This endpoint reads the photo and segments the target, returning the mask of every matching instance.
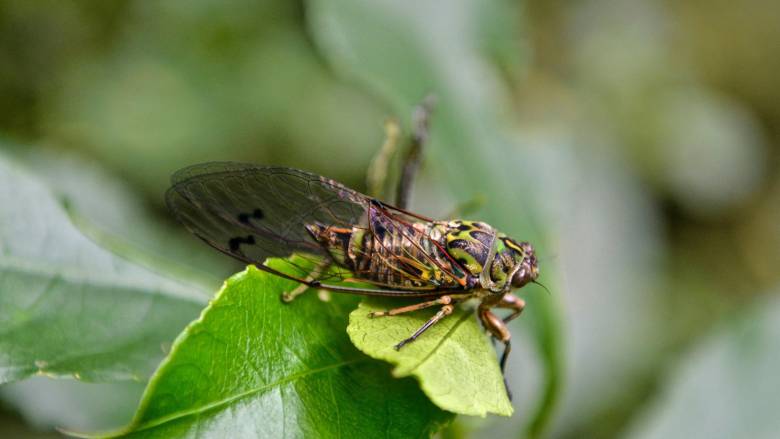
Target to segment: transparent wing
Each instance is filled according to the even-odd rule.
[[[365,221],[369,198],[336,182],[314,174],[294,169],[228,162],[215,162],[196,165],[178,171],[172,177],[172,186],[166,194],[166,203],[178,220],[194,234],[212,246],[225,253],[248,263],[262,264],[269,257],[287,257],[295,253],[314,262],[329,255],[310,235],[304,225],[316,222],[346,227],[351,227]],[[291,264],[292,276],[305,277],[310,269]]]

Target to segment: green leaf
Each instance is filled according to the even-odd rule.
[[[646,439],[662,438],[666,439],[699,437],[715,439],[738,438],[776,438],[780,427],[780,418],[777,413],[780,402],[780,305],[780,297],[776,296],[762,298],[736,319],[721,327],[688,353],[666,381],[660,395],[638,419],[624,437]]]
[[[281,303],[280,293],[296,287],[296,283],[271,275],[250,265],[247,270],[230,278],[203,314],[184,331],[176,341],[170,354],[150,381],[134,420],[123,433],[148,437],[278,437],[427,437],[452,417],[429,402],[412,379],[392,379],[387,366],[369,359],[355,349],[346,337],[347,316],[358,298],[351,296],[336,296],[326,303],[310,292],[289,304]]]
[[[0,156],[0,225],[0,384],[39,374],[53,376],[72,375],[81,379],[95,381],[105,380],[142,379],[150,373],[162,356],[163,349],[188,322],[195,317],[206,301],[206,293],[187,283],[174,280],[112,254],[86,237],[72,224],[68,214],[42,183]]]
[[[433,309],[389,317],[370,318],[368,313],[403,306],[403,301],[387,299],[366,299],[350,315],[350,323],[347,331],[353,343],[362,351],[372,357],[396,364],[392,374],[397,377],[413,375],[418,378],[422,389],[435,404],[448,411],[468,415],[484,416],[488,413],[511,416],[513,409],[506,393],[503,379],[494,350],[472,311],[461,308],[426,331],[420,338],[398,350],[393,348],[396,343],[408,337],[424,324],[437,310]]]

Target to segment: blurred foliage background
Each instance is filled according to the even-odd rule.
[[[193,276],[212,289],[237,267],[187,237],[165,211],[161,200],[173,170],[208,159],[247,161],[305,168],[363,190],[366,167],[383,140],[382,121],[395,116],[407,125],[412,104],[431,90],[441,96],[430,146],[413,199],[414,210],[441,217],[456,204],[483,195],[488,205],[474,214],[519,237],[537,239],[545,280],[561,308],[562,391],[546,434],[550,437],[774,437],[780,425],[775,412],[780,405],[780,154],[780,4],[765,0],[522,1],[324,2],[241,1],[97,2],[2,0],[0,4],[0,148],[44,181],[96,231],[116,237],[139,253]],[[121,425],[133,414],[143,383],[94,384],[38,377],[1,387],[0,436],[49,437],[56,426],[87,430]],[[517,411],[512,418],[458,419],[444,437],[521,437],[544,373],[526,337],[527,321],[513,327],[521,345],[513,352],[511,375]]]

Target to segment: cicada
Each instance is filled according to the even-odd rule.
[[[288,302],[310,288],[350,294],[418,298],[417,304],[372,313],[370,317],[387,317],[438,306],[438,311],[415,332],[394,346],[399,349],[418,338],[428,329],[452,313],[456,304],[472,299],[478,299],[477,314],[483,325],[495,339],[505,345],[499,364],[503,373],[511,349],[510,334],[506,324],[520,315],[526,303],[510,292],[538,279],[540,269],[531,243],[517,241],[483,222],[463,220],[435,220],[407,210],[406,205],[428,131],[428,122],[434,99],[430,95],[416,110],[414,120],[415,128],[399,180],[395,206],[363,194],[329,178],[297,169],[230,162],[205,163],[182,169],[172,176],[172,186],[166,194],[166,202],[179,221],[198,237],[220,251],[275,275],[298,282],[299,287],[282,295],[283,300]],[[377,158],[386,156],[395,143],[398,125],[388,124],[386,142]],[[282,271],[263,264],[269,258],[283,258],[287,265]],[[491,311],[495,308],[509,309],[509,315],[502,319]],[[387,175],[382,170],[374,175]]]
[[[199,238],[226,254],[278,276],[298,282],[302,287],[284,295],[289,300],[306,288],[317,288],[337,293],[420,298],[420,303],[373,313],[371,317],[387,317],[431,307],[439,307],[438,311],[414,333],[394,346],[398,349],[420,337],[426,330],[452,313],[456,304],[471,299],[479,299],[477,314],[486,329],[505,346],[500,363],[503,371],[511,346],[506,323],[520,314],[526,302],[510,293],[537,279],[539,270],[533,246],[527,242],[517,241],[483,222],[463,220],[434,220],[357,192],[332,179],[297,169],[228,162],[197,164],[176,172],[165,200],[177,219]],[[286,258],[288,269],[278,270],[262,264],[271,257]],[[502,320],[491,308],[505,308],[512,312]]]

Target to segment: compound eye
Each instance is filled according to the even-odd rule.
[[[526,264],[523,264],[523,267],[518,270],[515,274],[512,279],[512,284],[515,288],[519,288],[527,284],[530,280],[528,276],[529,272]]]

